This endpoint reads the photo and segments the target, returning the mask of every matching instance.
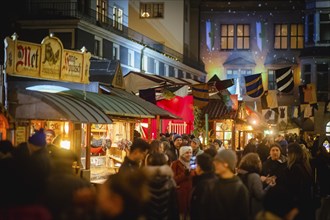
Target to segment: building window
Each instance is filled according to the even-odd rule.
[[[275,41],[274,48],[277,49],[287,49],[288,47],[288,25],[286,24],[278,24],[276,25],[275,26]]]
[[[128,50],[128,66],[134,67],[134,51],[130,50]]]
[[[123,18],[123,10],[114,6],[113,9],[113,27],[119,30],[122,30]]]
[[[102,38],[95,36],[94,41],[94,50],[93,54],[96,56],[102,57]]]
[[[323,12],[325,13],[320,13],[320,43],[330,43],[330,13],[328,12]]]
[[[154,72],[155,74],[159,74],[159,61],[155,60],[154,61],[154,65],[153,69],[154,67]]]
[[[107,1],[105,0],[97,0],[96,11],[96,19],[97,21],[105,23],[106,22],[107,14]]]
[[[308,32],[307,35],[308,33],[307,43],[313,43],[314,41],[314,14],[311,14],[307,15],[307,28]]]
[[[304,84],[308,84],[311,83],[311,65],[309,64],[305,64],[303,67],[303,82]]]
[[[226,148],[230,147],[232,143],[231,144],[232,138],[232,122],[229,120],[224,120],[221,122],[216,122],[215,125],[215,134],[217,139],[223,140],[223,143]]]
[[[316,68],[317,70],[317,90],[320,91],[328,91],[328,64],[317,64]]]
[[[293,49],[301,49],[303,48],[304,40],[304,35],[303,24],[291,24],[290,27],[290,48]]]
[[[229,25],[223,24],[225,25],[221,25],[221,49],[225,50],[230,49],[234,49],[234,25]]]
[[[143,18],[163,18],[164,16],[164,3],[140,3],[140,17]]]
[[[119,60],[120,54],[119,55],[120,50],[119,45],[115,44],[113,44],[113,60]]]
[[[237,41],[237,49],[249,49],[250,47],[250,25],[248,25],[238,24],[236,27],[237,38],[236,43]]]
[[[277,88],[276,83],[275,70],[268,70],[268,88],[269,90],[273,90]]]
[[[148,57],[145,55],[143,55],[143,56],[142,60],[143,58],[142,63],[143,63],[142,70],[146,72],[148,71]]]
[[[227,79],[234,79],[234,85],[228,88],[229,92],[232,94],[237,94],[239,99],[241,99],[244,97],[242,96],[246,94],[245,83],[245,79],[243,78],[247,75],[251,75],[252,74],[252,70],[250,69],[227,69],[226,74],[227,72]]]

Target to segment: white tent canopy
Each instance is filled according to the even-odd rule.
[[[172,77],[168,77],[151,74],[145,74],[137,72],[130,72],[124,76],[126,91],[136,93],[140,90],[152,88],[158,88],[168,86],[188,86],[196,84],[198,84],[203,83],[192,79],[186,79]]]

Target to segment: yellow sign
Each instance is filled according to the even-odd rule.
[[[63,49],[63,45],[59,39],[52,36],[50,36],[43,39],[41,45],[28,42],[20,41],[14,38],[13,39],[8,37],[5,38],[5,69],[7,74],[15,76],[28,77],[42,79],[72,82],[89,84],[90,53],[84,50],[80,52]]]

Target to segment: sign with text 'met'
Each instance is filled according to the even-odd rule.
[[[5,70],[7,74],[14,76],[26,77],[59,81],[82,83],[87,84],[89,83],[90,53],[85,51],[76,51],[64,49],[62,43],[58,38],[51,36],[44,38],[41,44],[37,44],[18,40],[7,37],[5,39]]]

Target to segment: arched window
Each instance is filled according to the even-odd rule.
[[[330,123],[329,121],[326,125],[326,136],[330,136]]]

